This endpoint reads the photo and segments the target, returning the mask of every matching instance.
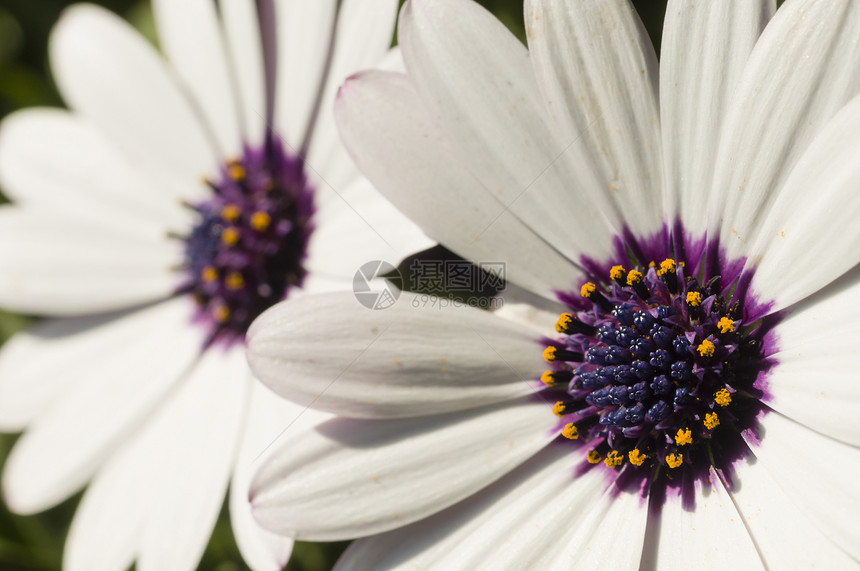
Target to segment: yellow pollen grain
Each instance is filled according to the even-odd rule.
[[[692,435],[691,431],[688,427],[687,429],[679,429],[676,434],[674,438],[676,443],[681,446],[687,445],[692,443]]]
[[[678,468],[682,464],[683,460],[683,454],[679,453],[671,453],[665,457],[666,462],[669,467],[673,469]]]
[[[731,403],[732,399],[731,395],[727,389],[723,388],[716,392],[714,396],[715,403],[719,406],[723,407],[727,406]]]
[[[718,321],[717,325],[721,332],[725,334],[725,333],[734,332],[735,328],[732,320],[727,317],[723,317]]]
[[[610,273],[610,279],[614,280],[618,280],[624,277],[625,273],[624,267],[620,265],[616,265],[611,268]]]
[[[204,283],[211,283],[217,280],[218,276],[217,270],[211,266],[206,266],[201,273],[201,278]]]
[[[237,162],[235,162],[228,167],[228,175],[231,179],[235,181],[239,181],[245,178],[246,174],[246,169],[242,165]]]
[[[241,210],[238,206],[231,204],[226,204],[221,210],[221,218],[229,222],[232,222],[238,219],[241,214]]]
[[[640,452],[638,448],[634,448],[628,452],[628,458],[631,463],[636,466],[641,466],[644,462],[647,456]]]
[[[567,329],[569,325],[573,322],[573,316],[569,313],[562,313],[559,317],[556,323],[555,328],[558,333],[564,333]]]
[[[558,401],[553,407],[552,411],[555,416],[562,417],[565,415],[566,405],[563,401]]]
[[[686,294],[686,302],[689,306],[694,307],[699,307],[702,301],[700,292],[691,291]]]
[[[595,450],[590,450],[586,455],[587,461],[591,464],[596,464],[601,461],[601,457],[599,453]]]
[[[596,291],[596,285],[590,282],[586,282],[581,288],[581,296],[587,299],[591,297]]]
[[[264,231],[268,228],[271,223],[271,217],[267,212],[258,211],[253,214],[251,218],[250,222],[253,228],[258,231]]]
[[[229,290],[236,291],[243,289],[245,285],[244,279],[241,273],[235,272],[231,272],[227,277],[225,281],[225,285]]]
[[[240,237],[240,233],[238,229],[230,227],[223,230],[221,237],[223,243],[229,246],[233,246],[238,242]]]
[[[551,362],[555,361],[557,355],[557,351],[556,347],[552,346],[548,346],[543,352],[543,357],[547,362]]]
[[[230,309],[223,305],[220,305],[215,308],[213,312],[213,316],[216,321],[220,323],[224,323],[229,319],[230,315]]]
[[[623,455],[616,451],[612,449],[604,460],[604,463],[611,468],[615,468],[622,464],[623,460]]]
[[[720,423],[719,418],[716,412],[712,412],[705,415],[704,425],[706,429],[711,430],[717,427]]]
[[[631,286],[642,281],[642,277],[643,277],[642,273],[636,270],[631,270],[627,275],[627,285]]]
[[[715,351],[715,344],[709,340],[705,339],[698,345],[697,350],[701,357],[710,357],[714,355]]]
[[[667,258],[660,263],[660,267],[656,272],[658,276],[662,276],[668,273],[675,273],[677,266],[676,261],[670,258]]]
[[[552,371],[546,371],[541,375],[540,379],[546,386],[551,387],[556,384],[556,380],[554,376]]]
[[[573,440],[578,439],[579,435],[577,427],[573,423],[569,423],[563,428],[562,434],[565,438]]]

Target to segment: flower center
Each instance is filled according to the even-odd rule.
[[[558,425],[563,437],[587,445],[586,462],[637,473],[652,482],[659,473],[671,479],[682,472],[719,464],[729,448],[736,445],[741,431],[750,428],[760,408],[761,392],[752,386],[763,367],[761,322],[746,323],[738,283],[724,284],[718,275],[700,284],[701,276],[686,275],[686,265],[670,258],[646,267],[612,266],[605,283],[584,283],[578,300],[571,299],[571,305],[580,307],[560,316],[555,328],[560,337],[549,342],[543,356],[552,366],[540,378],[553,392],[553,412],[564,420]]]
[[[312,227],[310,220],[313,213],[313,190],[309,185],[300,160],[285,153],[280,143],[275,138],[268,149],[246,149],[242,157],[224,165],[218,182],[207,181],[214,192],[210,199],[190,206],[199,213],[200,219],[186,240],[186,269],[189,279],[180,291],[193,294],[199,308],[198,319],[212,328],[208,343],[221,339],[229,341],[241,340],[253,320],[269,307],[287,296],[290,287],[300,286],[306,273],[302,265]]]

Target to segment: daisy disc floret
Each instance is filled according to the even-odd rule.
[[[625,469],[638,480],[679,479],[682,472],[704,473],[719,460],[730,459],[742,445],[739,433],[750,428],[760,408],[761,391],[753,386],[759,374],[769,368],[762,351],[764,338],[773,324],[744,320],[744,298],[736,277],[727,281],[717,274],[701,284],[702,273],[693,265],[669,257],[643,265],[615,265],[600,279],[584,283],[573,295],[561,295],[561,300],[573,309],[560,315],[554,329],[559,336],[549,339],[542,355],[551,368],[541,375],[547,401],[555,401],[551,411],[563,420],[562,436],[588,447],[587,461],[591,464],[598,458],[612,469]]]
[[[306,272],[302,264],[312,228],[313,189],[308,183],[301,160],[286,153],[279,140],[275,139],[261,149],[247,149],[242,157],[223,166],[220,180],[208,182],[214,193],[210,199],[191,206],[199,215],[199,219],[189,236],[184,238],[189,281],[182,289],[191,293],[198,304],[200,319],[210,326],[210,342],[220,338],[240,341],[253,319],[276,302],[286,297],[289,288],[301,286]]]

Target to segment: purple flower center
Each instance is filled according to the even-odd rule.
[[[208,183],[214,192],[210,199],[190,206],[199,214],[199,220],[186,241],[186,270],[189,278],[180,291],[192,294],[198,305],[198,320],[210,328],[209,345],[217,340],[240,341],[253,320],[269,307],[286,297],[290,288],[300,286],[306,274],[302,264],[312,229],[313,190],[309,185],[300,159],[287,155],[278,140],[274,138],[267,149],[246,149],[242,157],[223,166],[219,181]]]
[[[555,327],[560,337],[548,340],[544,355],[551,368],[540,377],[548,389],[554,413],[562,419],[558,427],[563,437],[588,447],[585,468],[600,463],[633,476],[632,480],[651,483],[659,478],[681,480],[684,473],[698,474],[712,466],[722,469],[737,458],[741,432],[754,427],[763,394],[755,382],[768,367],[763,340],[772,327],[754,313],[744,311],[744,282],[734,268],[728,281],[718,274],[708,276],[683,260],[667,258],[644,265],[630,265],[626,267],[620,263],[581,287],[579,295],[560,295],[572,311],[561,315]]]

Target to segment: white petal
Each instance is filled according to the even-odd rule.
[[[617,214],[613,212],[605,189],[579,142],[581,133],[565,139],[556,135],[537,87],[527,50],[503,25],[477,3],[461,0],[438,0],[431,2],[408,2],[401,13],[399,38],[409,75],[454,150],[484,187],[490,190],[501,204],[569,258],[577,260],[584,254],[596,259],[606,258],[611,252],[614,236],[620,229]],[[576,213],[576,223],[571,222],[571,213]]]
[[[691,2],[684,0],[670,0],[667,7],[662,40],[660,78],[660,100],[662,121],[667,214],[673,218],[679,217],[688,229],[705,230],[707,221],[708,192],[715,168],[714,162],[728,107],[749,56],[761,32],[776,9],[775,0],[750,0],[742,2]]]
[[[315,219],[317,226],[311,236],[305,266],[309,272],[319,271],[330,276],[336,276],[351,280],[364,263],[374,260],[385,260],[395,265],[408,255],[431,248],[435,243],[424,235],[416,225],[399,211],[363,177],[346,189],[341,198],[324,203],[316,212]]]
[[[248,493],[252,476],[258,466],[267,458],[269,453],[277,449],[276,442],[282,439],[288,439],[319,422],[330,417],[330,415],[302,407],[279,397],[255,380],[251,388],[252,396],[244,433],[232,479],[229,499],[230,517],[234,536],[245,561],[254,571],[279,571],[286,563],[292,551],[293,539],[265,530],[253,519]]]
[[[63,568],[67,571],[122,571],[130,567],[138,553],[141,530],[160,492],[154,482],[153,471],[157,469],[158,446],[151,436],[151,426],[146,426],[140,435],[132,438],[99,470],[88,487],[76,511],[66,540],[63,558]]]
[[[473,177],[433,123],[428,122],[426,109],[413,86],[404,75],[384,72],[369,72],[350,80],[341,90],[336,109],[344,143],[350,149],[361,169],[392,203],[420,226],[429,236],[463,257],[476,262],[506,262],[507,280],[552,298],[552,289],[568,291],[582,274],[577,268],[496,200],[493,190]]]
[[[651,505],[652,515],[649,521],[640,570],[687,570],[694,561],[695,566],[705,569],[764,569],[761,559],[740,515],[735,507],[729,494],[712,468],[706,482],[697,481],[691,507],[686,505],[686,501],[672,489],[667,491],[665,502],[662,506]]]
[[[73,315],[115,310],[169,297],[181,283],[182,275],[173,269],[184,261],[181,245],[165,236],[144,237],[92,225],[85,220],[71,220],[59,213],[40,213],[7,206],[0,209],[0,243],[15,244],[14,248],[0,249],[0,304],[19,312],[52,315]]]
[[[860,286],[856,283],[828,296],[789,310],[782,321],[776,327],[778,350],[773,357],[777,363],[764,380],[764,390],[769,394],[768,405],[788,417],[828,436],[856,446],[860,446],[860,425],[856,420],[856,411],[860,403],[860,387],[856,381],[858,362],[856,342],[860,335],[860,315],[854,315],[855,300],[860,293]]]
[[[153,420],[155,436],[160,443],[156,465],[152,470],[159,493],[152,506],[142,534],[137,568],[142,571],[181,570],[195,569],[203,553],[223,503],[241,433],[241,423],[247,413],[248,381],[250,374],[245,363],[243,347],[237,346],[228,350],[215,346],[206,352],[174,398],[164,406]]]
[[[282,0],[276,3],[277,50],[276,129],[291,151],[297,152],[307,129],[309,119],[318,94],[332,37],[337,0]]]
[[[856,97],[824,127],[801,158],[778,194],[780,198],[760,225],[758,237],[749,244],[747,266],[755,269],[750,290],[761,300],[775,302],[770,311],[777,311],[817,291],[860,263],[860,229],[855,216],[860,209],[860,164],[856,159],[860,150],[860,97]]]
[[[531,328],[537,335],[544,336],[553,331],[560,314],[569,311],[569,308],[561,303],[550,301],[514,284],[508,283],[505,288],[495,299],[502,306],[496,308],[494,313],[499,316],[516,322]]]
[[[252,145],[259,145],[263,140],[265,129],[265,83],[262,44],[260,33],[260,24],[255,0],[219,0],[226,41],[238,90],[237,101],[239,105],[239,116],[245,132],[245,140]]]
[[[294,534],[298,539],[333,540],[379,533],[411,523],[437,512],[467,497],[501,477],[534,454],[554,438],[552,427],[557,423],[545,402],[517,400],[472,411],[402,420],[359,420],[338,418],[300,435],[277,452],[258,473],[252,485],[252,499],[255,517],[263,526],[283,534]]]
[[[793,498],[782,491],[777,480],[770,476],[761,463],[744,460],[736,466],[738,486],[731,493],[736,506],[753,538],[765,565],[771,569],[850,569],[858,567],[858,563],[822,535],[815,523],[803,515],[797,507]]]
[[[0,353],[0,428],[7,432],[21,431],[52,402],[60,398],[90,376],[91,370],[106,352],[132,344],[138,332],[141,320],[146,324],[149,314],[135,310],[127,312],[51,320],[38,324],[31,329],[17,334],[5,343]]]
[[[648,508],[637,495],[622,495],[614,499],[602,494],[611,481],[601,469],[594,469],[580,476],[574,476],[575,467],[583,458],[567,446],[550,446],[496,483],[458,504],[430,518],[391,532],[358,540],[344,553],[337,566],[339,571],[365,569],[511,569],[634,568],[639,560]]]
[[[395,46],[389,50],[383,58],[374,69],[382,71],[387,71],[405,74],[407,73],[401,50],[399,46]]]
[[[198,327],[190,325],[191,305],[187,299],[180,299],[141,310],[121,324],[109,323],[98,332],[88,333],[91,341],[104,340],[104,335],[111,331],[115,336],[102,344],[97,355],[85,353],[80,356],[64,355],[65,361],[54,363],[74,365],[70,370],[57,369],[53,374],[68,377],[62,381],[71,388],[42,411],[13,449],[6,464],[3,476],[4,493],[8,506],[19,513],[31,513],[40,511],[64,499],[81,487],[105,459],[131,435],[163,399],[198,355],[203,337]],[[87,360],[80,364],[78,358],[85,356]],[[75,341],[76,348],[85,345]]]
[[[391,46],[399,2],[395,0],[344,0],[340,9],[334,56],[325,89],[321,95],[321,109],[314,128],[312,143],[308,155],[308,163],[324,177],[336,190],[344,189],[356,176],[356,167],[345,151],[339,139],[332,111],[338,89],[347,77],[355,73],[378,65]]]
[[[658,63],[650,38],[631,4],[626,0],[597,0],[569,2],[562,0],[529,0],[524,8],[529,48],[536,76],[554,124],[560,131],[562,140],[573,140],[597,168],[603,188],[635,235],[648,235],[658,230],[663,222],[661,214],[661,167],[660,115],[657,101]]]
[[[860,29],[860,4],[852,0],[799,0],[785,3],[764,31],[735,90],[718,155],[711,193],[711,230],[718,230],[730,257],[739,257],[747,252],[750,241],[761,231],[764,217],[780,196],[779,190],[809,144],[828,120],[860,90],[860,66],[853,54]]]
[[[539,377],[546,365],[541,356],[542,347],[531,330],[476,308],[441,305],[444,300],[406,293],[390,308],[371,310],[360,304],[350,292],[317,295],[279,305],[265,313],[252,326],[248,335],[249,360],[256,375],[276,392],[298,403],[352,417],[392,418],[441,413],[472,408],[532,392],[531,381]]]
[[[209,141],[191,106],[174,81],[163,61],[149,44],[128,24],[110,12],[92,5],[82,4],[66,10],[52,33],[50,45],[50,55],[54,76],[66,103],[96,125],[137,162],[157,168],[167,169],[181,176],[189,186],[197,185],[202,190],[201,178],[217,173],[217,158]]]
[[[210,0],[153,0],[152,6],[160,44],[170,62],[219,145],[221,152],[228,157],[237,156],[242,150],[238,116],[239,110],[233,88],[235,81],[230,75],[228,55],[215,4]]]
[[[856,492],[856,475],[860,469],[860,450],[833,440],[793,422],[775,411],[759,419],[762,430],[761,444],[757,444],[757,438],[747,437],[748,443],[758,459],[784,491],[829,540],[835,543],[856,559],[860,559],[860,529],[856,524],[856,515],[860,510],[860,498]]]
[[[180,207],[180,199],[193,197],[180,194],[186,189],[180,185],[167,183],[130,164],[99,131],[79,117],[60,109],[30,109],[13,114],[4,121],[0,130],[0,181],[7,196],[20,205],[53,211],[75,219],[86,218],[88,223],[144,233],[163,235],[166,229],[182,231],[190,225],[189,211]]]

